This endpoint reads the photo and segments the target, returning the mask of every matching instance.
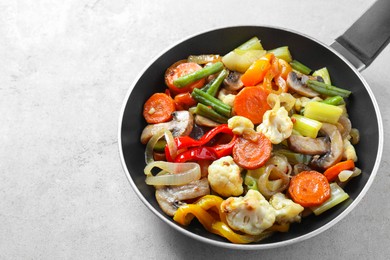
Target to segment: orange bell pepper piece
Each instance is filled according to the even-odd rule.
[[[274,55],[272,53],[268,53],[252,64],[241,77],[241,80],[245,87],[246,86],[254,86],[263,81],[264,77],[271,67],[271,61]]]

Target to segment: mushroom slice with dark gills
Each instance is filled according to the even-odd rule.
[[[320,170],[324,170],[335,164],[341,160],[343,153],[343,141],[340,132],[336,126],[328,123],[323,123],[321,128],[320,133],[328,137],[330,141],[330,150],[326,153],[322,155],[315,155],[310,163],[310,166],[316,169]]]
[[[244,86],[241,80],[241,76],[242,74],[236,71],[230,71],[227,77],[224,79],[223,84],[227,90],[234,91],[240,90]]]
[[[155,192],[156,199],[161,209],[169,216],[173,216],[179,207],[186,204],[184,200],[194,199],[205,195],[210,194],[210,190],[208,180],[207,178],[202,178],[202,179],[191,182],[185,185],[177,186],[156,186],[156,194]]]
[[[149,124],[144,128],[140,139],[142,144],[146,144],[150,138],[161,130],[166,129],[170,131],[174,137],[188,135],[192,132],[194,122],[192,114],[187,111],[176,111],[172,114],[174,118],[169,122],[154,124]]]
[[[319,93],[306,86],[306,84],[307,80],[312,79],[321,81],[322,79],[323,78],[312,77],[314,76],[309,76],[292,71],[288,74],[287,79],[286,81],[289,88],[290,89],[297,93],[302,95],[306,97],[314,97],[319,96]]]

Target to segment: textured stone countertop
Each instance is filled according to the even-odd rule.
[[[241,1],[183,1],[70,0],[60,1],[38,0],[16,0],[0,2],[0,255],[1,259],[207,259],[387,259],[390,254],[389,153],[389,126],[390,75],[389,71],[390,47],[386,48],[376,60],[362,73],[376,97],[383,117],[385,142],[382,160],[377,176],[367,194],[350,214],[330,229],[308,240],[281,248],[259,251],[238,251],[210,246],[180,234],[158,219],[140,200],[129,184],[121,165],[118,149],[118,121],[122,103],[131,84],[152,58],[184,37],[213,28],[235,25],[270,25],[296,30],[329,44],[346,30],[374,1],[370,0],[338,0],[316,1],[311,0]]]

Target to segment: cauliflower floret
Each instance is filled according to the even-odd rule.
[[[281,107],[276,110],[267,110],[263,116],[263,122],[257,127],[256,131],[262,133],[274,144],[278,144],[291,135],[293,127],[293,123],[288,115],[288,113],[284,107]]]
[[[241,116],[234,116],[228,120],[228,127],[232,130],[234,134],[241,135],[247,132],[251,132],[254,131],[254,125],[251,120],[245,117]]]
[[[344,150],[343,154],[343,158],[347,160],[350,159],[352,159],[355,163],[358,160],[356,152],[354,147],[351,143],[346,137],[343,141]]]
[[[302,206],[296,203],[291,200],[286,198],[284,194],[279,192],[275,194],[270,198],[269,202],[271,206],[275,209],[276,213],[276,222],[281,223],[279,224],[285,223],[300,222],[301,218],[300,214],[304,209]]]
[[[219,91],[218,95],[218,99],[222,101],[224,103],[232,107],[233,107],[234,102],[236,95],[233,94],[227,90],[223,88]]]
[[[266,229],[270,228],[274,224],[275,220],[275,210],[261,194],[261,193],[255,190],[249,190],[244,197],[231,197],[222,202],[221,206],[221,210],[226,214],[226,218],[229,225],[232,229],[238,230],[251,235],[257,235],[261,233]]]
[[[240,196],[243,192],[243,180],[241,176],[241,168],[236,164],[231,156],[225,156],[213,162],[208,168],[208,180],[210,185],[213,190],[222,196],[226,197],[233,196]]]

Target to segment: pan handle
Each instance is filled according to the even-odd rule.
[[[381,51],[386,47],[390,40],[390,0],[378,0],[342,35],[335,40],[331,45],[332,48],[341,54],[355,66],[360,71],[361,71],[368,67]]]

